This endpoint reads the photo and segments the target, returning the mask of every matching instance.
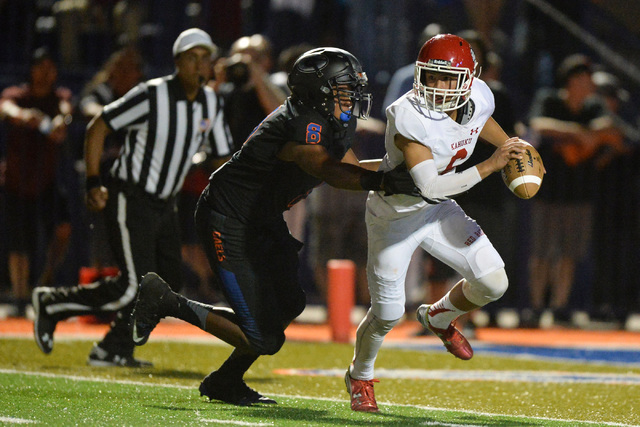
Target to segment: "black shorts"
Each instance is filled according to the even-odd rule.
[[[197,230],[222,293],[238,318],[239,325],[249,340],[254,350],[260,354],[275,354],[283,345],[285,338],[284,331],[291,321],[303,311],[305,304],[305,294],[298,280],[298,252],[303,245],[291,236],[283,219],[274,220],[268,224],[249,225],[216,212],[206,197],[206,191],[200,199],[196,212],[196,222]]]

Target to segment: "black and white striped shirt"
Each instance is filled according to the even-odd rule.
[[[127,132],[126,141],[110,172],[112,177],[143,188],[146,192],[160,199],[167,199],[179,192],[190,166],[193,155],[202,148],[210,154],[221,157],[231,154],[233,144],[220,100],[211,88],[205,87],[200,91],[194,101],[188,101],[176,75],[169,75],[139,84],[122,97],[104,107],[102,116],[107,125],[115,131],[125,128]]]

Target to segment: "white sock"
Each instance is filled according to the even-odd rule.
[[[436,328],[441,329],[447,329],[450,324],[459,316],[467,312],[460,310],[453,305],[450,300],[450,292],[431,306],[427,314],[429,323]]]
[[[367,314],[360,324],[357,330],[353,362],[350,368],[350,375],[353,379],[364,380],[370,380],[374,378],[374,364],[378,353],[382,345],[385,336],[400,319],[393,321],[384,321],[378,318],[369,310]]]

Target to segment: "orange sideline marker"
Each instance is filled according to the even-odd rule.
[[[350,260],[338,260],[334,259],[327,262],[327,269],[328,291],[327,301],[328,309],[328,318],[331,331],[331,335],[334,342],[349,342],[351,337],[351,323],[350,316],[354,305],[355,295],[355,263]]]

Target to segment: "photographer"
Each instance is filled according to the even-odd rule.
[[[278,86],[272,82],[270,73],[274,63],[270,41],[260,34],[250,36],[245,36],[235,41],[231,47],[228,58],[223,58],[217,62],[215,68],[216,82],[220,84],[218,91],[225,99],[225,114],[228,119],[231,133],[238,149],[253,130],[266,116],[283,103],[287,96],[286,89]]]

